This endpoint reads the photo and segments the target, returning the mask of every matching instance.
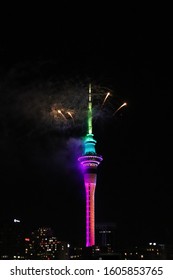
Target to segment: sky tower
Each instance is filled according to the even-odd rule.
[[[86,247],[89,247],[95,245],[95,192],[97,177],[97,168],[100,163],[103,159],[102,156],[97,155],[96,152],[95,148],[96,140],[92,137],[94,136],[92,132],[92,109],[91,88],[91,84],[89,84],[89,89],[88,110],[88,132],[85,137],[84,144],[84,151],[82,156],[78,158],[78,159],[81,164],[83,168],[84,179],[86,198]]]

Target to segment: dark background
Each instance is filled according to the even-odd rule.
[[[120,110],[114,118],[95,126],[94,136],[97,141],[96,151],[102,155],[104,160],[99,167],[96,194],[96,222],[114,222],[117,228],[117,245],[145,241],[170,242],[173,231],[172,220],[172,111],[172,64],[173,60],[172,51],[173,44],[172,23],[169,7],[136,7],[128,6],[120,7],[106,3],[93,7],[93,3],[71,4],[64,2],[63,5],[40,7],[29,6],[4,8],[1,11],[0,59],[1,131],[0,143],[1,153],[1,220],[19,218],[29,231],[40,226],[51,226],[56,232],[58,238],[73,242],[85,242],[85,203],[82,176],[76,166],[66,168],[68,154],[74,149],[65,145],[71,137],[56,131],[56,126],[49,130],[44,129],[44,124],[28,118],[29,114],[21,114],[19,98],[24,91],[23,105],[28,105],[33,91],[37,101],[44,96],[44,86],[48,82],[54,83],[75,80],[86,84],[86,80],[112,90],[118,105],[127,101],[128,106]],[[83,135],[73,133],[73,138],[80,139]],[[73,152],[70,159],[74,165],[75,159]],[[63,156],[65,150],[65,161]]]

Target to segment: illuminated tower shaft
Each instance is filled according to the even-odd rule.
[[[92,132],[92,111],[91,90],[91,84],[89,87],[89,92],[88,113],[88,133],[85,138],[84,145],[84,154],[80,157],[78,159],[83,167],[84,179],[85,188],[86,196],[86,247],[92,246],[95,245],[95,192],[97,177],[97,168],[103,158],[102,157],[97,155],[96,152],[95,148],[96,140],[94,140]]]

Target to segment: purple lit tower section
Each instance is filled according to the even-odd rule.
[[[95,149],[96,141],[93,137],[92,130],[92,110],[91,89],[91,85],[89,85],[89,90],[88,111],[88,132],[86,136],[85,135],[84,146],[84,152],[82,156],[78,158],[78,159],[82,166],[84,176],[84,180],[86,196],[86,247],[94,246],[95,244],[95,192],[97,177],[97,168],[101,161],[103,160],[102,156],[97,155]]]

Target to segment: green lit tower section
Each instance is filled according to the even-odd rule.
[[[96,140],[93,138],[94,136],[92,132],[92,109],[91,88],[91,83],[89,86],[88,113],[88,132],[86,136],[85,135],[84,146],[84,152],[82,156],[78,158],[78,159],[81,164],[83,169],[86,198],[86,247],[94,246],[95,244],[95,192],[97,177],[97,168],[100,163],[103,159],[102,156],[97,155],[95,150]]]

